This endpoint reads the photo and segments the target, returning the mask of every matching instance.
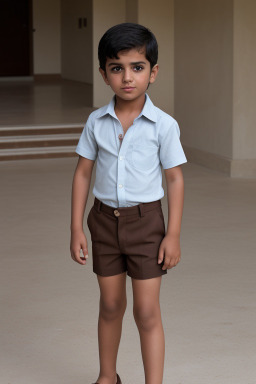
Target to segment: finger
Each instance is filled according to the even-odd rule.
[[[75,262],[76,260],[75,255],[73,251],[71,249],[71,257]]]
[[[158,257],[158,264],[159,264],[163,261],[164,255],[164,251],[161,247],[159,250]]]
[[[173,268],[174,267],[178,264],[179,260],[177,259],[171,262],[170,263],[169,268]]]
[[[87,242],[83,242],[81,245],[81,249],[83,256],[83,257],[88,258],[88,253]]]
[[[80,250],[80,258],[83,260],[88,258],[88,252],[86,248],[84,248]]]
[[[74,261],[79,262],[80,259],[79,254],[79,250],[75,250],[72,248],[70,248],[71,256],[71,257]]]
[[[168,268],[169,264],[165,262],[162,268],[162,270],[166,270]]]
[[[80,264],[84,265],[86,263],[86,259],[84,257],[83,260],[80,256],[80,250],[76,250],[74,253],[75,258],[76,259],[74,260]]]
[[[164,270],[168,269],[170,262],[170,257],[169,257],[165,255],[164,260],[164,266],[163,264],[162,270]]]
[[[180,257],[178,257],[175,261],[174,267],[175,266],[180,262]]]

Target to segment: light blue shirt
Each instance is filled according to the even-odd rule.
[[[161,167],[165,169],[174,167],[187,162],[180,140],[180,132],[178,124],[175,119],[158,108],[154,106],[147,93],[146,100],[142,111],[124,135],[123,140],[118,137],[123,134],[123,128],[114,111],[115,101],[115,95],[109,104],[94,111],[90,115],[86,123],[76,148],[76,153],[86,158],[93,160],[97,159],[95,183],[93,189],[93,194],[104,203],[112,207],[127,207],[136,205],[142,202],[149,202],[161,199],[164,195],[164,190],[162,186],[162,172]]]

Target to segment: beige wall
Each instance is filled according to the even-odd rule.
[[[256,177],[256,131],[255,127],[256,115],[255,101],[256,97],[256,52],[255,48],[256,36],[256,2],[252,0],[219,0],[215,1],[207,0],[175,0],[174,4],[175,22],[175,63],[174,67],[175,79],[175,117],[181,126],[181,137],[188,160],[226,173],[233,177]]]
[[[159,47],[159,73],[156,82],[150,86],[148,92],[153,102],[160,108],[172,115],[174,111],[174,27],[173,0],[138,0],[138,23],[146,26],[154,33],[157,39]]]
[[[34,74],[60,74],[61,70],[61,48],[60,25],[60,0],[33,0],[33,27],[36,30],[33,35],[34,70]]]
[[[234,88],[233,101],[234,105],[233,112],[233,155],[234,159],[256,159],[256,21],[256,1],[252,0],[235,0],[234,3]]]
[[[116,24],[120,23],[125,22],[125,11],[126,5],[125,0],[107,0],[109,1],[101,0],[94,0],[93,3],[93,105],[96,107],[100,107],[104,105],[109,102],[113,94],[112,90],[105,84],[98,70],[99,66],[98,57],[98,44],[100,39],[107,29]]]
[[[92,40],[92,0],[72,0],[72,8],[70,0],[61,0],[61,72],[63,78],[92,84],[93,79]],[[80,17],[87,18],[87,27],[78,28],[78,20]]]
[[[232,86],[233,78],[232,67],[233,53],[232,49],[233,25],[233,0],[225,0],[208,1],[202,0],[175,0],[175,63],[174,67],[175,79],[175,116],[180,124],[182,141],[187,146],[225,157],[232,157]]]
[[[138,23],[138,0],[126,0],[126,22]]]

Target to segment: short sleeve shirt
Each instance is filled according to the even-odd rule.
[[[155,106],[146,93],[145,104],[140,114],[128,129],[124,136],[122,126],[114,111],[115,103],[115,95],[109,104],[92,112],[85,125],[76,148],[76,153],[83,157],[96,161],[96,176],[92,194],[104,203],[112,207],[127,207],[137,205],[143,202],[149,202],[161,199],[164,195],[164,190],[162,186],[162,170],[177,166],[187,162],[180,140],[180,131],[177,121],[172,117]]]

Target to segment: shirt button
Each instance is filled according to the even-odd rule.
[[[124,186],[121,184],[119,184],[119,188],[122,188]]]
[[[120,160],[123,160],[124,158],[124,156],[120,156]]]

